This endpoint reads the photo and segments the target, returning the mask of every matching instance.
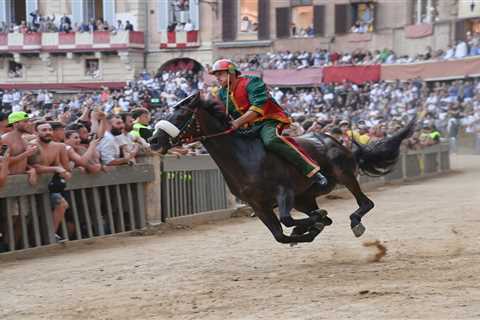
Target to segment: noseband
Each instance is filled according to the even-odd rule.
[[[232,133],[235,129],[231,128],[226,130],[219,133],[207,135],[202,135],[201,126],[198,120],[198,107],[193,110],[189,108],[183,107],[178,107],[179,109],[187,111],[193,115],[185,122],[183,126],[179,129],[169,121],[163,120],[157,124],[156,129],[161,129],[166,132],[169,136],[169,143],[171,147],[176,147],[181,145],[195,142],[200,141],[204,141],[207,139],[224,135]],[[173,134],[166,128],[172,126],[179,130],[175,133],[177,134]],[[190,130],[193,130],[193,132],[189,133]]]

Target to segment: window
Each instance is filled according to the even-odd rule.
[[[302,6],[297,6],[281,8],[276,8],[276,20],[277,38],[285,38],[290,36],[297,37],[303,37],[324,36],[325,27],[325,5],[318,5],[312,6],[300,5]],[[308,1],[304,1],[301,3],[305,3]]]
[[[264,40],[270,38],[270,0],[232,0],[230,1],[224,1],[222,5],[222,37],[224,41],[243,40]]]
[[[352,4],[353,15],[353,19],[354,23],[351,27],[350,31],[356,33],[365,33],[374,31],[375,11],[375,4],[366,2],[367,3],[362,3]]]
[[[90,78],[97,79],[100,77],[99,59],[86,59],[85,62],[85,75]]]
[[[30,14],[38,9],[38,4],[37,0],[2,0],[0,3],[0,22],[5,22],[8,24],[11,22],[18,24],[25,20],[26,23],[32,21]]]
[[[85,22],[88,22],[93,19],[95,21],[99,19],[108,22],[109,25],[116,25],[115,6],[115,0],[72,0],[72,13],[73,23],[78,23],[79,25]]]
[[[8,78],[13,79],[19,78],[23,78],[23,65],[14,61],[9,61],[8,72]]]
[[[295,37],[303,37],[314,36],[313,22],[314,10],[314,6],[296,6],[292,8],[291,19],[292,17],[291,26],[291,35]]]
[[[239,33],[256,33],[258,30],[258,0],[239,0],[239,15],[240,19],[239,26]]]
[[[95,20],[99,19],[103,19],[103,1],[101,0],[84,0],[85,2],[84,6],[85,10],[85,19],[86,21],[90,21],[91,19]]]
[[[157,0],[158,6],[157,11],[159,15],[158,24],[159,31],[167,31],[171,32],[180,31],[187,31],[199,30],[199,0]]]
[[[351,0],[351,4],[341,4],[335,5],[335,34],[342,34],[350,32],[359,33],[363,33],[374,32],[375,28],[375,17],[377,8],[377,4],[373,1]]]
[[[477,36],[476,35],[480,34],[480,21],[479,17],[474,19],[461,19],[456,21],[455,26],[455,41],[462,41],[469,40],[469,39],[473,34],[475,38]]]
[[[437,19],[438,15],[437,8],[438,4],[438,0],[413,0],[413,15],[414,23],[433,23]]]

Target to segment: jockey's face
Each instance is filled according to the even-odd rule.
[[[230,74],[230,77],[228,71],[224,70],[226,71],[218,71],[214,74],[218,81],[222,87],[226,87],[228,86],[228,82],[229,80],[231,81],[234,76],[235,78],[235,75]]]

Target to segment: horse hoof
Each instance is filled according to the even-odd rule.
[[[312,229],[314,229],[318,230],[319,233],[322,232],[325,226],[325,224],[320,222],[315,223],[312,227]]]
[[[352,229],[352,231],[357,238],[363,235],[366,230],[365,226],[360,222],[360,223],[350,229]]]
[[[296,226],[298,227],[295,227],[292,231],[291,236],[302,235],[306,232],[309,231],[304,227]]]
[[[315,210],[311,212],[310,211],[310,215],[313,215],[318,216],[322,218],[323,218],[327,217],[328,213],[326,210],[322,209],[317,209]]]
[[[328,226],[332,224],[333,222],[333,220],[328,217],[324,217],[321,222],[322,223],[326,226]]]

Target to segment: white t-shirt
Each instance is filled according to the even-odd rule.
[[[459,58],[459,59],[463,58],[467,56],[467,49],[468,51],[467,44],[463,41],[461,41],[461,42],[457,44],[455,52],[455,58]]]

